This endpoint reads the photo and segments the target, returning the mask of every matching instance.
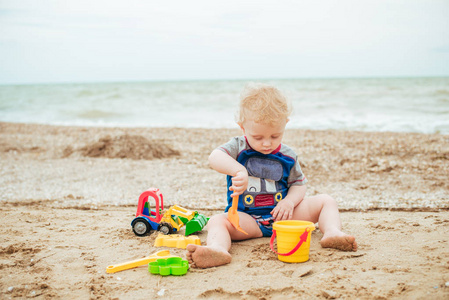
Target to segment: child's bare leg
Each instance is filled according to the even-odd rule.
[[[322,194],[317,196],[307,197],[295,208],[293,216],[294,219],[311,221],[312,222],[318,222],[319,224],[320,231],[323,232],[323,237],[320,242],[321,246],[325,248],[334,248],[345,251],[357,251],[357,244],[354,237],[341,231],[341,223],[337,204],[335,200],[328,195]]]
[[[231,255],[228,253],[231,246],[231,237],[224,219],[225,215],[215,215],[209,221],[207,227],[208,231],[207,242],[207,247],[196,245],[187,245],[187,258],[192,267],[204,268],[222,265],[225,264],[230,263],[231,259]]]
[[[258,237],[263,235],[254,219],[250,216],[244,213],[239,213],[240,225],[248,234],[248,236],[236,230],[227,218],[227,213],[213,216],[209,221],[207,226],[208,230],[207,242],[207,246],[192,245],[194,244],[187,245],[187,258],[192,267],[205,268],[218,266],[230,263],[232,258],[229,252],[232,240],[241,240]]]

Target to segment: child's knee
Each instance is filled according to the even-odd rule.
[[[321,196],[320,194],[323,204],[324,205],[328,205],[337,206],[337,202],[334,198],[327,194],[322,194]]]
[[[212,216],[209,220],[207,224],[207,228],[219,226],[226,226],[228,221],[227,216],[226,214],[219,214]]]

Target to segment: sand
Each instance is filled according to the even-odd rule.
[[[207,155],[217,146],[240,132],[234,129],[132,128],[92,128],[0,123],[0,215],[2,219],[0,258],[0,298],[113,299],[183,298],[238,299],[332,298],[355,299],[449,299],[449,136],[436,134],[344,132],[288,129],[283,141],[297,151],[304,172],[308,178],[308,195],[328,193],[338,200],[344,230],[357,238],[359,249],[356,253],[320,248],[319,241],[322,235],[318,229],[312,233],[309,262],[297,264],[282,263],[270,249],[268,237],[235,243],[231,250],[233,261],[229,265],[208,269],[192,269],[183,277],[152,275],[143,267],[111,274],[105,273],[108,265],[144,257],[159,250],[169,249],[173,254],[185,257],[185,249],[154,247],[155,234],[140,238],[133,234],[130,224],[134,216],[139,195],[149,187],[158,187],[162,192],[167,206],[177,204],[210,216],[221,212],[224,206],[225,177],[208,168]],[[197,235],[205,245],[207,229]]]

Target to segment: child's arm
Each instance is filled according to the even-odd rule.
[[[209,155],[209,163],[212,168],[220,173],[232,176],[232,185],[229,189],[235,192],[231,196],[233,197],[242,194],[247,189],[248,181],[248,174],[246,168],[229,155],[221,150],[216,149]]]
[[[293,213],[294,209],[304,198],[307,189],[305,185],[292,185],[289,189],[286,197],[277,204],[277,206],[270,212],[276,221],[283,220],[288,220],[292,218]]]

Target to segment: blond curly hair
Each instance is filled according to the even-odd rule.
[[[245,87],[241,94],[240,104],[238,113],[236,116],[236,120],[239,125],[241,125],[247,120],[251,120],[257,123],[268,125],[276,125],[283,121],[287,120],[292,111],[291,103],[289,101],[276,87],[269,85],[258,83],[251,83]]]

